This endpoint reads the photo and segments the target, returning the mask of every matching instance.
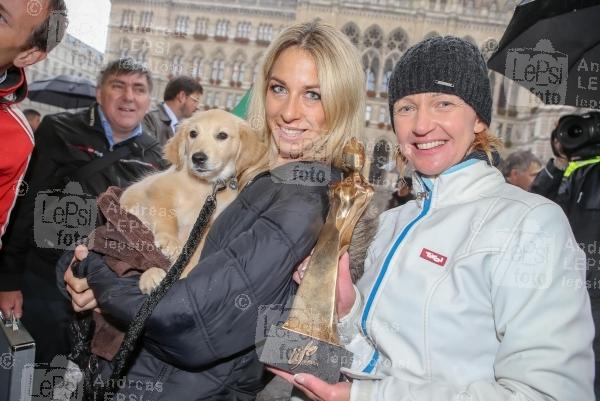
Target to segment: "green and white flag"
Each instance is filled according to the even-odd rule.
[[[247,91],[236,106],[235,106],[231,112],[233,114],[243,119],[246,119],[248,110],[249,103],[251,95],[252,88],[251,88],[247,90]]]

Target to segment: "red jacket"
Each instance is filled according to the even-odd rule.
[[[11,68],[4,82],[0,84],[0,142],[3,146],[0,146],[0,248],[1,244],[1,236],[5,233],[11,211],[16,201],[21,183],[27,168],[34,145],[33,132],[28,122],[16,105],[25,98],[27,91],[27,83],[23,69]]]

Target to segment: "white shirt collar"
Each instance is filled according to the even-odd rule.
[[[3,72],[5,73],[0,74],[0,84],[1,84],[6,80],[8,72],[8,70],[7,70],[5,71]]]
[[[166,103],[163,103],[164,109],[166,113],[170,119],[170,126],[173,132],[174,134],[176,130],[176,125],[177,125],[179,121],[176,115]]]

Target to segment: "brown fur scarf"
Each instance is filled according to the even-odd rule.
[[[352,280],[355,284],[363,274],[364,270],[364,263],[368,249],[378,229],[378,219],[381,211],[377,206],[373,199],[368,205],[366,209],[358,221],[353,232],[350,245],[349,244],[350,268]]]

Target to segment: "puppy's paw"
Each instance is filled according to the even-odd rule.
[[[151,267],[143,273],[140,277],[139,286],[140,290],[143,294],[148,295],[159,285],[166,275],[165,271],[159,268]]]
[[[170,234],[161,233],[155,235],[155,244],[168,259],[172,262],[174,262],[182,251],[182,246],[179,240],[174,236]]]

